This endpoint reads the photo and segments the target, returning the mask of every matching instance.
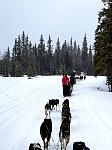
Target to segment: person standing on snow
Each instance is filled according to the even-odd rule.
[[[72,85],[76,83],[75,78],[75,70],[72,70],[70,77],[71,79],[71,83]]]
[[[75,71],[73,69],[70,75],[70,96],[73,90],[73,86],[76,82],[75,77]]]
[[[74,80],[75,80],[71,75],[70,78],[70,92],[71,94],[73,90]]]
[[[63,74],[62,82],[63,90],[63,94],[64,98],[65,96],[69,96],[69,86],[70,82],[69,84],[69,79],[66,73],[64,76]]]

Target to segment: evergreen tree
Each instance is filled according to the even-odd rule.
[[[88,75],[93,75],[93,61],[92,52],[91,45],[90,45],[88,57],[88,72],[87,70]]]
[[[47,44],[47,69],[48,75],[51,75],[52,73],[52,68],[51,70],[52,66],[52,61],[53,55],[52,44],[51,46],[52,41],[50,36],[49,34],[49,38]]]
[[[82,68],[81,55],[80,46],[78,44],[78,47],[76,51],[76,55],[75,68],[76,73],[80,75]]]
[[[40,75],[44,75],[45,71],[46,61],[45,62],[46,54],[45,49],[45,45],[43,37],[43,35],[41,35],[40,39],[40,43],[38,45],[38,74]]]
[[[21,64],[19,60],[17,58],[15,61],[15,76],[17,77],[21,77],[22,75]]]
[[[21,37],[21,62],[23,74],[27,74],[28,60],[28,54],[29,48],[28,50],[29,46],[28,36],[29,35],[25,36],[24,30]]]
[[[3,65],[2,68],[3,66],[2,71],[3,76],[8,77],[10,74],[10,53],[9,46],[7,50],[4,54],[2,64]]]
[[[23,48],[21,40],[20,35],[18,36],[17,47],[17,53],[15,59],[16,64],[15,62],[16,66],[16,69],[15,76],[20,77],[22,77],[25,73],[24,74],[24,69],[22,68],[24,68],[22,64],[24,64],[22,60],[22,48],[23,50],[22,46]]]
[[[86,34],[85,34],[82,47],[82,71],[85,73],[87,73],[88,67],[88,52],[87,41]]]
[[[33,56],[34,54],[33,58],[34,56],[34,62],[35,60],[34,65],[35,71],[35,75],[38,75],[38,50],[35,42],[35,45],[33,47]]]
[[[61,69],[63,73],[68,72],[66,73],[70,73],[72,66],[72,61],[70,56],[69,45],[67,45],[66,39],[62,46],[61,59]]]
[[[33,48],[30,40],[28,51],[28,55],[27,66],[27,76],[30,78],[36,75],[36,72],[35,65],[36,67],[35,62],[35,56],[33,50]]]
[[[4,60],[0,59],[0,75],[3,75],[3,61]]]
[[[72,51],[71,55],[72,53],[71,57],[73,66],[73,70],[75,70],[76,72],[77,68],[77,44],[75,40],[74,42],[72,50]]]
[[[11,61],[11,76],[14,76],[19,77],[23,76],[24,73],[22,72],[21,61],[21,41],[20,36],[19,34],[18,39],[19,40],[15,39],[15,44],[14,44],[12,56]]]
[[[72,69],[73,71],[74,67],[75,56],[75,52],[73,48],[73,41],[71,36],[69,47],[68,45],[69,55],[70,59],[69,57],[70,61],[69,59],[69,66],[70,68],[69,67],[70,71],[69,71],[70,73]]]
[[[17,45],[18,47],[17,39],[15,39],[15,41],[12,53],[11,62],[11,76],[15,77],[16,73],[15,68],[16,70],[16,64],[17,50]]]
[[[67,72],[66,61],[67,47],[67,46],[66,39],[62,46],[61,55],[61,69],[63,73]]]
[[[101,1],[107,6],[103,8],[102,11],[99,12],[99,19],[98,17],[99,24],[95,32],[95,41],[94,45],[95,51],[94,61],[95,75],[97,75],[102,74],[107,76],[108,82],[111,87],[110,90],[112,93],[112,0],[107,0],[109,1],[103,0]]]
[[[28,79],[32,79],[30,78],[33,77],[33,71],[31,65],[29,64],[27,69],[27,73]]]
[[[73,69],[73,64],[72,59],[74,59],[72,56],[73,49],[73,45],[72,42],[73,44],[72,39],[71,37],[70,44],[68,43],[67,47],[66,58],[67,59],[66,62],[67,69],[68,71],[67,70],[68,74],[70,74]]]
[[[60,42],[58,37],[58,39],[56,45],[55,51],[53,57],[54,55],[54,64],[55,72],[54,70],[55,74],[60,74],[61,73],[62,75],[61,69],[60,65],[61,67],[61,47]]]

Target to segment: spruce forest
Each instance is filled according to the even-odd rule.
[[[69,74],[70,71],[74,69],[79,75],[82,71],[90,75],[94,74],[93,73],[92,51],[91,46],[90,45],[89,52],[88,54],[87,39],[85,34],[84,39],[82,46],[82,51],[79,46],[78,44],[78,47],[75,40],[73,43],[72,37],[69,43],[65,40],[61,47],[61,45],[59,39],[57,40],[55,48],[53,47],[52,42],[50,35],[49,34],[48,40],[46,46],[43,35],[40,36],[40,40],[38,44],[32,45],[31,41],[29,41],[28,35],[26,36],[24,30],[21,36],[19,35],[17,39],[15,39],[15,41],[11,55],[9,47],[7,50],[4,54],[3,60],[1,60],[1,67],[0,73],[4,76],[21,77],[25,75],[29,77],[31,77],[39,75],[61,75],[65,72]]]
[[[8,46],[8,48],[6,52],[5,52],[2,60],[0,60],[0,75],[8,77],[8,76],[15,77],[21,77],[25,75],[29,77],[31,77],[39,75],[61,75],[64,73],[70,73],[70,71],[74,69],[79,76],[81,72],[83,72],[87,75],[92,75],[96,76],[101,75],[105,75],[107,78],[107,83],[110,87],[109,91],[111,91],[112,93],[112,0],[102,0],[104,7],[99,11],[98,18],[98,23],[97,27],[95,31],[95,41],[91,49],[91,45],[88,46],[86,34],[84,36],[82,43],[82,47],[79,46],[76,41],[73,41],[72,37],[69,42],[65,40],[61,45],[59,37],[57,40],[56,45],[52,45],[52,39],[50,35],[49,34],[48,41],[44,41],[44,39],[43,35],[40,35],[40,41],[34,45],[32,43],[29,39],[28,35],[26,35],[24,31],[23,31],[22,35],[18,35],[18,36],[15,40],[14,45],[12,50],[10,50]],[[92,50],[94,51],[92,54]],[[46,44],[44,43],[47,42]]]

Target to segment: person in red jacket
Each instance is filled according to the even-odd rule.
[[[69,96],[69,86],[70,82],[69,84],[69,79],[66,73],[64,76],[63,74],[62,82],[63,90],[63,94],[64,98],[65,96]]]

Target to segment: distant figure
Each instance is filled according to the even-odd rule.
[[[74,69],[71,73],[70,78],[70,92],[71,94],[73,90],[73,86],[76,82],[75,77],[75,73]]]
[[[71,86],[72,85],[76,83],[75,78],[75,71],[73,69],[70,75],[71,82]]]
[[[86,77],[84,74],[84,79],[85,81]]]
[[[68,76],[67,75],[66,73],[65,76],[64,74],[62,79],[63,93],[64,98],[65,96],[69,96],[69,90],[70,92],[69,86],[70,88],[69,84],[70,85]]]
[[[75,80],[71,75],[70,78],[70,94],[71,94],[73,90],[74,80]]]

